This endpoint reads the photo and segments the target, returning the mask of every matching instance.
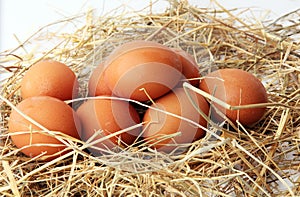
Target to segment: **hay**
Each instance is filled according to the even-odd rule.
[[[239,17],[239,14],[249,11],[240,9],[228,10],[217,4],[215,9],[194,7],[185,2],[170,1],[170,7],[163,13],[152,13],[150,4],[146,12],[135,12],[118,9],[109,14],[99,17],[94,17],[92,11],[47,25],[39,30],[15,49],[3,52],[0,57],[1,75],[8,74],[9,78],[0,80],[1,89],[0,178],[0,196],[300,196],[300,86],[300,62],[299,21],[289,20],[300,16],[299,10],[286,15],[273,22],[252,20]],[[92,144],[69,140],[71,152],[50,162],[44,162],[25,156],[11,143],[7,129],[7,123],[12,107],[20,102],[19,85],[23,75],[32,64],[44,58],[51,58],[66,63],[78,74],[81,86],[81,97],[86,96],[86,86],[90,71],[103,61],[116,46],[133,39],[153,40],[171,47],[179,47],[194,55],[202,74],[221,68],[239,68],[251,72],[263,81],[268,93],[270,102],[267,106],[268,110],[262,121],[253,128],[245,128],[241,125],[234,127],[211,124],[207,129],[208,135],[203,139],[193,143],[185,154],[174,156],[158,153],[140,144],[129,148],[119,153],[101,157],[90,156],[84,149]],[[69,34],[62,27],[71,26],[76,29]]]

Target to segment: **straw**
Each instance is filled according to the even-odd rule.
[[[192,6],[186,1],[170,1],[167,10],[155,13],[152,9],[156,2],[152,2],[143,11],[135,11],[128,7],[121,7],[97,17],[92,10],[45,25],[25,40],[19,40],[20,45],[12,49],[8,49],[0,54],[0,74],[9,76],[0,80],[1,129],[0,134],[0,196],[300,196],[300,84],[300,64],[299,21],[295,20],[300,14],[299,9],[285,15],[273,21],[260,21],[256,19],[243,18],[243,14],[252,10],[236,8],[228,10],[216,2],[212,3],[214,7],[204,8]],[[201,115],[208,120],[207,135],[203,139],[187,144],[188,150],[178,155],[168,154],[154,150],[143,141],[118,151],[104,150],[109,154],[96,157],[88,152],[86,148],[95,148],[95,143],[106,139],[90,140],[83,142],[47,129],[23,113],[23,116],[33,123],[40,126],[43,131],[28,131],[32,132],[42,132],[55,137],[68,146],[69,152],[49,162],[42,161],[43,154],[33,158],[26,157],[12,142],[8,130],[9,115],[21,100],[19,88],[22,78],[30,66],[42,59],[54,59],[65,63],[77,74],[80,84],[80,99],[67,101],[77,107],[86,99],[102,99],[123,100],[144,108],[150,107],[143,103],[128,99],[113,97],[86,98],[87,92],[87,84],[91,71],[102,62],[118,46],[131,40],[146,40],[155,41],[170,47],[180,48],[191,54],[195,59],[203,77],[208,73],[221,68],[238,68],[250,72],[262,81],[267,91],[269,102],[256,105],[232,106],[187,83],[182,84],[191,102]],[[267,112],[260,122],[253,127],[245,127],[238,122],[232,123],[226,120],[219,125],[213,122],[201,112],[188,94],[192,91],[203,96],[209,101],[215,102],[229,109],[236,110],[257,107],[267,107]],[[154,105],[150,108],[202,128],[198,124],[184,117],[161,110]],[[144,124],[144,123],[116,132],[108,137],[114,136]],[[162,136],[161,140],[181,134],[176,132],[173,136]],[[72,31],[64,30],[68,26],[74,27]]]

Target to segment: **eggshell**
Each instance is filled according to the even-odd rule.
[[[77,113],[81,121],[83,127],[83,131],[81,136],[82,140],[87,141],[95,134],[95,132],[99,131],[93,139],[92,142],[103,138],[105,140],[95,144],[94,146],[100,148],[88,148],[92,153],[97,156],[103,154],[105,154],[107,150],[110,151],[115,148],[121,147],[125,147],[132,144],[137,138],[140,134],[141,127],[132,129],[107,139],[104,138],[111,134],[130,127],[140,123],[140,119],[138,114],[136,110],[127,102],[107,99],[99,99],[95,100],[89,100],[85,102],[78,108]]]
[[[90,96],[95,96],[108,95],[112,95],[112,91],[110,89],[107,85],[106,81],[104,79],[103,74],[104,68],[104,64],[100,64],[94,69],[90,77],[88,85],[89,95]]]
[[[140,101],[146,101],[150,99],[148,97],[142,89],[143,87],[153,100],[165,94],[175,87],[182,77],[182,66],[177,54],[169,48],[158,43],[147,41],[133,41],[120,46],[108,57],[105,63],[104,80],[107,81],[108,86],[112,91],[114,95],[122,97],[129,98]]]
[[[148,144],[148,145],[160,151],[169,153],[176,149],[180,150],[179,152],[185,151],[186,147],[178,148],[184,144],[190,143],[201,138],[205,137],[205,132],[203,129],[196,126],[186,121],[149,108],[146,112],[142,121],[146,123],[143,127],[143,136]],[[186,94],[183,88],[179,88],[156,100],[152,107],[156,107],[160,109],[180,116],[186,118],[199,124],[206,128],[207,123],[205,119],[201,116],[193,106]],[[194,92],[190,91],[191,98],[201,110],[208,116],[209,107],[208,102],[200,95]],[[176,132],[181,132],[181,134],[172,138],[162,140],[158,138],[163,137],[163,136],[178,133]]]
[[[190,82],[192,86],[198,87],[199,85],[200,77],[201,77],[198,65],[197,64],[193,57],[188,53],[185,51],[181,49],[173,48],[173,49],[179,56],[180,60],[182,64],[182,73],[184,76],[186,80],[184,80]]]
[[[17,105],[17,109],[49,130],[59,132],[73,137],[79,139],[79,134],[81,131],[81,126],[77,116],[71,107],[59,99],[47,96],[40,96],[36,97],[31,97],[24,100]],[[44,152],[46,153],[44,159],[48,161],[54,159],[60,155],[53,155],[64,150],[67,146],[53,136],[51,136],[34,124],[26,119],[16,111],[12,110],[8,123],[8,129],[11,135],[12,142],[19,148],[22,148],[21,151],[28,156],[33,157],[37,156]]]
[[[268,102],[267,95],[266,91],[263,85],[255,76],[248,72],[238,69],[221,69],[208,74],[200,83],[200,88],[206,92],[227,103],[233,106],[246,105],[251,104],[266,103]],[[218,111],[226,115],[229,119],[235,123],[237,119],[242,124],[246,126],[250,126],[260,120],[264,114],[266,109],[265,107],[259,108],[253,108],[237,110],[233,110],[225,109],[224,107],[214,103],[215,106]],[[217,114],[216,110],[212,110],[212,119],[219,121],[223,120],[221,116]]]
[[[31,66],[24,76],[21,82],[21,95],[23,99],[35,96],[50,96],[55,97],[62,100],[68,100],[78,96],[78,82],[76,77],[73,71],[69,67],[64,64],[57,61],[45,60],[46,61],[41,61]]]

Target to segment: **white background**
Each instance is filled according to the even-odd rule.
[[[18,42],[14,35],[23,41],[41,27],[50,23],[69,16],[73,16],[77,14],[85,12],[89,8],[96,8],[96,15],[102,15],[121,5],[126,5],[134,10],[139,10],[148,5],[150,0],[0,0],[0,48],[0,52],[18,46]],[[274,19],[284,14],[300,8],[300,0],[218,0],[220,4],[228,9],[233,8],[250,8],[258,19],[267,16]],[[189,2],[200,7],[205,7],[212,6],[210,0],[190,0]],[[166,4],[166,0],[158,0],[155,9],[159,11],[163,11]]]

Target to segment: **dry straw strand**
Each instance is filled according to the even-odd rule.
[[[272,22],[242,17],[252,9],[237,9],[228,10],[216,2],[212,2],[213,8],[203,8],[190,5],[187,1],[170,0],[167,8],[161,12],[155,12],[151,9],[157,1],[152,1],[143,11],[134,11],[127,4],[100,16],[95,16],[92,10],[45,25],[13,49],[0,53],[0,74],[10,74],[9,78],[0,80],[1,91],[0,102],[1,111],[0,124],[0,196],[300,196],[299,152],[300,148],[300,65],[299,21],[295,20],[300,14],[299,9],[283,16]],[[143,142],[125,149],[118,153],[107,150],[110,154],[105,156],[96,157],[87,152],[87,148],[94,147],[95,141],[82,142],[62,135],[56,137],[67,145],[70,152],[49,162],[39,160],[43,155],[33,158],[26,157],[11,142],[7,124],[11,110],[21,101],[19,90],[21,80],[28,68],[39,60],[49,58],[64,62],[77,74],[80,82],[80,99],[65,102],[76,105],[85,100],[87,83],[91,71],[108,56],[115,47],[134,39],[156,41],[170,47],[181,48],[193,55],[203,76],[211,71],[222,68],[239,68],[252,73],[264,82],[269,98],[269,103],[243,106],[231,106],[186,83],[183,86],[188,94],[192,91],[233,110],[262,106],[267,107],[267,112],[260,123],[250,128],[246,128],[239,124],[235,125],[227,120],[219,125],[209,121],[206,137],[190,144],[187,151],[179,155],[170,155],[158,152],[146,146]],[[151,107],[153,109],[191,123],[200,128],[200,125],[183,117]],[[64,32],[64,27],[69,25],[75,27],[74,31]],[[123,99],[142,107],[149,106],[132,100]],[[99,97],[87,99],[122,99],[112,97]],[[57,133],[43,128],[50,136]],[[109,136],[124,132],[132,128],[127,128]]]

